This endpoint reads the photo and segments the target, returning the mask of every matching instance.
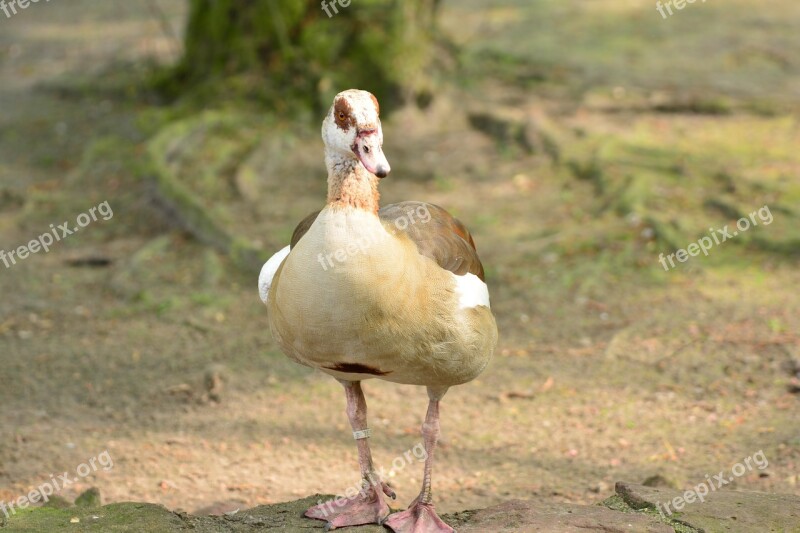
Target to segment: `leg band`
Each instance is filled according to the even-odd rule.
[[[353,436],[355,440],[364,439],[369,438],[371,435],[371,431],[368,427],[367,429],[356,431],[353,432]]]

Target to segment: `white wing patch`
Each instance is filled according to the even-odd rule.
[[[487,285],[475,275],[470,273],[461,276],[450,273],[455,278],[456,288],[456,292],[459,297],[459,309],[471,308],[479,306],[483,306],[490,307],[489,294]]]
[[[282,249],[271,257],[262,267],[259,277],[258,285],[260,298],[266,304],[268,300],[268,296],[271,285],[276,272],[284,260],[288,255],[290,251],[290,246],[288,245]]]

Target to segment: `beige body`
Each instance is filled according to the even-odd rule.
[[[448,387],[470,381],[482,372],[492,356],[497,339],[495,320],[487,306],[460,308],[454,275],[418,253],[416,245],[401,233],[395,234],[374,214],[357,208],[329,206],[322,211],[306,234],[290,252],[276,273],[269,291],[268,309],[271,331],[284,352],[300,363],[317,368],[337,378],[353,381],[374,377],[399,383],[437,387]],[[339,364],[364,366],[375,371],[368,373],[341,372],[334,369]]]

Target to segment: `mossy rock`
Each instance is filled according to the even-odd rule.
[[[599,505],[584,505],[532,500],[514,500],[482,510],[470,510],[442,516],[443,520],[463,533],[538,531],[557,533],[624,531],[658,533],[736,532],[741,533],[800,533],[800,498],[796,496],[734,491],[719,491],[708,495],[705,502],[688,505],[679,513],[669,516],[656,511],[656,502],[667,502],[685,493],[671,489],[654,488],[617,482],[615,495]],[[33,532],[72,531],[83,533],[106,532],[177,532],[189,530],[199,533],[280,531],[297,533],[324,529],[325,522],[307,518],[302,515],[307,508],[335,497],[319,494],[296,501],[264,506],[220,516],[196,516],[170,511],[159,505],[139,503],[118,503],[95,508],[77,507],[66,509],[39,507],[22,511],[13,516],[0,531],[13,533]],[[387,533],[387,529],[376,524],[342,529],[362,533]]]
[[[84,507],[75,507],[64,509],[56,509],[48,507],[29,508],[11,516],[4,527],[0,527],[3,532],[24,532],[39,533],[59,531],[93,532],[140,531],[156,532],[179,531],[185,529],[185,524],[179,516],[158,505],[142,503],[115,503],[98,508]]]
[[[75,501],[75,505],[79,507],[96,508],[101,506],[101,496],[99,490],[96,488],[90,488],[81,494]]]

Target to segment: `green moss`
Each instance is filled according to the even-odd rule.
[[[465,80],[495,75],[504,82],[579,101],[609,94],[619,87],[625,92],[611,104],[623,107],[634,105],[670,112],[707,114],[721,116],[738,109],[751,110],[762,116],[773,116],[800,105],[793,83],[800,72],[800,65],[792,60],[789,51],[800,47],[800,35],[794,30],[795,20],[784,14],[795,5],[785,0],[770,13],[759,12],[759,24],[753,24],[752,5],[744,0],[733,0],[723,5],[707,3],[694,5],[664,20],[650,3],[617,4],[612,9],[602,4],[590,5],[580,0],[565,0],[556,4],[513,0],[489,8],[479,0],[467,0],[447,5],[450,24],[444,27],[465,47]],[[732,48],[728,43],[741,41],[741,35],[747,35],[747,44]],[[768,49],[755,43],[773,43]]]
[[[633,507],[619,494],[615,494],[598,504],[615,511],[627,513],[638,513],[650,516],[669,526],[674,529],[675,533],[702,533],[697,529],[682,523],[679,520],[668,518],[656,510],[654,506],[646,506],[638,509]],[[679,516],[678,512],[675,516]]]
[[[182,520],[162,506],[152,504],[132,503],[118,503],[99,508],[84,508],[56,509],[44,507],[30,508],[11,516],[3,530],[15,533],[61,531],[79,531],[83,533],[102,533],[118,531],[180,531],[182,527]]]
[[[338,15],[329,7],[330,18],[319,4],[302,0],[257,0],[244,3],[233,0],[191,0],[185,39],[185,53],[177,67],[157,70],[153,84],[160,92],[172,98],[189,95],[201,96],[200,100],[228,98],[231,93],[261,102],[281,111],[301,111],[310,108],[319,111],[328,105],[333,94],[346,87],[362,87],[374,92],[389,111],[405,90],[417,95],[428,88],[431,70],[427,68],[433,56],[435,0],[412,0],[401,3],[388,0],[366,0],[338,9]]]
[[[87,490],[80,495],[75,501],[75,505],[79,507],[91,507],[89,508],[99,507],[101,504],[101,498],[100,493],[98,489],[93,487]]]
[[[244,238],[234,234],[230,227],[234,213],[228,208],[237,196],[232,181],[238,164],[255,145],[258,139],[255,130],[249,129],[250,119],[235,113],[205,112],[189,119],[179,121],[165,128],[148,143],[147,150],[158,195],[171,211],[178,224],[200,241],[227,255],[236,265],[247,271],[257,271],[266,259],[267,254]]]

